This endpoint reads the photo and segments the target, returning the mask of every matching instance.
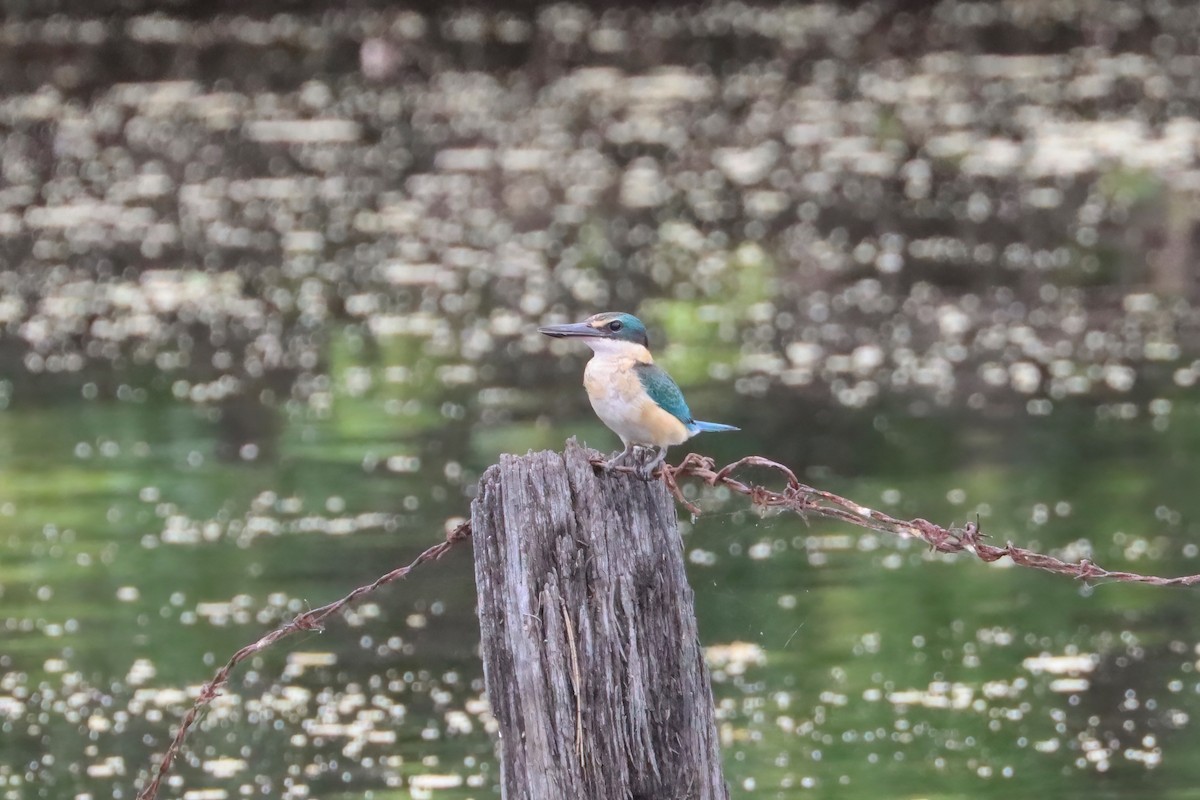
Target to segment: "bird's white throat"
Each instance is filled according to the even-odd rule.
[[[600,358],[630,358],[642,363],[652,363],[653,359],[648,349],[641,344],[622,340],[588,337],[583,340],[594,352]]]

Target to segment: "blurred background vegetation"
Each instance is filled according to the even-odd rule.
[[[299,610],[327,602],[422,550],[467,509],[477,475],[502,453],[559,447],[569,435],[608,451],[618,442],[591,414],[579,383],[583,353],[536,335],[535,326],[613,309],[637,313],[699,416],[740,425],[744,432],[691,443],[722,461],[756,453],[791,464],[811,482],[897,514],[953,523],[976,517],[994,538],[1162,575],[1199,571],[1200,319],[1195,261],[1200,201],[1200,12],[1186,0],[806,3],[406,5],[2,2],[0,25],[0,798],[126,798],[216,662]],[[712,492],[684,531],[735,798],[1193,797],[1197,782],[1200,629],[1192,593],[1110,585],[1095,588],[951,558],[824,523],[751,514],[738,499]],[[169,791],[179,797],[478,798],[499,796],[480,672],[470,560],[464,552],[375,597],[342,623],[255,659],[205,718]]]

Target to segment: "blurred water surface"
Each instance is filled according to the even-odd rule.
[[[305,608],[324,604],[421,552],[467,511],[476,477],[502,453],[559,447],[571,435],[607,451],[617,444],[585,404],[580,350],[536,335],[536,325],[618,308],[645,318],[660,362],[681,382],[697,415],[744,428],[691,443],[720,462],[755,453],[792,465],[810,482],[899,516],[981,524],[988,535],[1065,557],[1167,576],[1199,572],[1200,324],[1194,266],[1200,180],[1200,18],[1190,3],[1008,3],[801,5],[597,10],[562,4],[517,11],[306,10],[270,15],[11,15],[0,21],[0,800],[128,798],[202,682],[235,650]],[[1089,587],[1056,577],[932,554],[910,543],[789,516],[760,516],[738,498],[696,490],[706,513],[682,528],[736,798],[1194,797],[1200,646],[1194,592],[1113,584]],[[480,671],[470,558],[465,549],[374,595],[344,620],[271,649],[243,667],[194,733],[165,797],[494,798],[496,773]]]
[[[571,434],[608,449],[613,438],[580,409],[575,378],[517,390],[534,406],[560,404],[580,413],[535,412],[525,421],[480,425],[481,403],[431,399],[449,418],[406,417],[403,393],[384,379],[402,363],[359,353],[332,361],[329,403],[321,408],[232,403],[216,414],[150,386],[137,400],[95,395],[93,382],[45,402],[21,402],[21,386],[0,418],[3,621],[0,762],[5,797],[124,797],[214,664],[293,613],[335,599],[439,539],[446,521],[466,512],[471,484],[502,451],[557,446]],[[1194,784],[1200,685],[1194,673],[1200,638],[1191,592],[1116,585],[1088,588],[1057,577],[931,555],[920,547],[822,522],[755,514],[739,497],[701,496],[710,511],[683,528],[704,642],[710,649],[730,780],[738,797],[1187,796]],[[1177,399],[1166,424],[1137,404],[1066,406],[1040,417],[942,413],[920,416],[882,404],[868,411],[798,409],[766,402],[740,403],[724,392],[696,387],[694,406],[745,425],[743,435],[699,438],[694,445],[722,460],[753,452],[777,457],[804,469],[810,481],[899,515],[961,521],[978,515],[992,536],[1111,566],[1171,574],[1197,571],[1195,462],[1200,414],[1194,398]],[[464,550],[373,596],[345,621],[278,646],[242,669],[195,734],[179,773],[184,788],[293,797],[487,797],[496,778],[481,687],[470,555]],[[231,424],[245,414],[258,421],[257,455],[229,446]]]

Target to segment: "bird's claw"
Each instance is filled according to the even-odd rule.
[[[644,480],[648,481],[652,480],[656,469],[664,463],[666,455],[666,448],[664,447],[659,449],[654,458],[642,466],[639,473]]]
[[[655,471],[665,461],[665,448],[658,452],[656,456],[645,463],[636,466],[632,472],[643,480],[648,481],[653,480]],[[606,472],[612,472],[628,456],[633,456],[636,465],[639,460],[638,455],[640,450],[644,453],[644,449],[640,448],[628,447],[602,463],[602,469]]]
[[[603,466],[604,472],[610,472],[628,455],[633,454],[633,447],[631,444],[604,462]]]

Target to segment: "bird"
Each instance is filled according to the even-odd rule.
[[[634,448],[638,445],[657,449],[656,456],[641,469],[642,477],[649,479],[657,467],[663,463],[669,446],[681,444],[701,432],[738,431],[737,427],[694,419],[679,387],[666,371],[655,364],[649,348],[645,325],[635,316],[622,312],[603,312],[578,323],[538,327],[538,332],[554,338],[579,338],[592,349],[593,355],[586,365],[583,382],[593,409],[602,422],[620,437],[625,448],[604,463],[609,471],[623,459],[634,454]]]

